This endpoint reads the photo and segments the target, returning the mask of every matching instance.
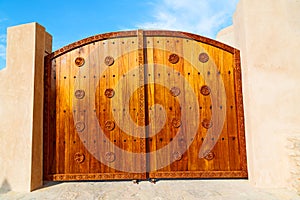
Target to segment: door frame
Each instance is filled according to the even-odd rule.
[[[153,30],[149,31],[139,30],[130,31],[114,32],[96,35],[70,44],[50,54],[45,57],[44,86],[44,179],[49,180],[98,180],[103,179],[107,180],[114,179],[144,179],[149,177],[148,173],[140,174],[142,173],[132,174],[119,174],[111,175],[105,174],[101,175],[97,174],[89,174],[85,176],[77,175],[47,175],[49,162],[47,154],[49,154],[49,138],[47,138],[48,134],[53,127],[52,120],[53,122],[53,103],[50,98],[49,93],[51,89],[51,60],[52,60],[68,52],[86,45],[103,40],[122,37],[138,37],[139,68],[142,73],[139,74],[141,81],[144,81],[144,63],[145,65],[144,56],[144,38],[148,36],[175,37],[190,39],[216,47],[233,54],[234,58],[234,73],[236,97],[237,117],[238,134],[240,141],[240,145],[241,171],[231,171],[225,172],[221,171],[193,172],[162,173],[157,173],[160,178],[190,178],[196,176],[200,178],[247,177],[246,145],[245,140],[244,117],[243,99],[242,90],[242,82],[240,60],[240,51],[227,45],[211,39],[190,33],[175,31],[161,31]],[[146,96],[140,96],[141,100]],[[145,108],[145,104],[141,107]],[[150,177],[154,179],[158,177]]]

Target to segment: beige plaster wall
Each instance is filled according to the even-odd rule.
[[[250,182],[260,187],[289,187],[300,191],[300,115],[300,61],[299,57],[300,41],[300,1],[296,0],[240,0],[233,18],[233,27],[219,33],[217,38],[222,42],[233,45],[241,50],[245,115],[245,119],[249,176]]]
[[[0,139],[0,188],[2,192],[7,190],[22,191],[30,191],[42,185],[42,157],[43,99],[43,74],[44,58],[45,52],[51,52],[52,40],[51,36],[45,32],[45,28],[36,23],[22,25],[8,28],[7,35],[7,67],[0,71]]]

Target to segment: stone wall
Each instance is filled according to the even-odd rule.
[[[250,182],[260,187],[288,187],[293,188],[299,191],[300,166],[299,165],[300,111],[300,61],[299,57],[300,41],[300,1],[296,0],[240,0],[233,18],[233,26],[220,32],[217,37],[220,41],[236,47],[241,50],[242,67],[243,77],[243,86],[245,113],[245,121],[249,177]]]
[[[8,28],[7,37],[7,67],[0,71],[0,128],[0,192],[4,192],[8,190],[23,191],[30,191],[42,185],[42,172],[43,160],[42,152],[43,114],[43,79],[44,57],[45,54],[52,51],[52,39],[50,35],[46,33],[44,28],[36,23],[22,25]]]

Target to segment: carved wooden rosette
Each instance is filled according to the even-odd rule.
[[[75,152],[74,159],[77,163],[81,163],[84,162],[85,158],[85,155],[83,153],[77,152],[76,154]]]
[[[109,88],[104,91],[106,92],[104,92],[106,97],[108,98],[112,98],[114,96],[115,92],[112,88]]]
[[[177,87],[172,87],[170,90],[171,95],[175,97],[179,95],[180,93],[180,89]]]
[[[172,123],[173,127],[177,128],[181,126],[181,120],[180,120],[176,118],[174,118],[173,120],[172,118]]]
[[[111,56],[106,56],[104,62],[107,66],[110,66],[114,64],[114,58]]]
[[[84,98],[85,94],[85,91],[83,90],[76,90],[75,93],[75,97],[78,99],[80,99]]]
[[[75,128],[77,132],[81,132],[84,131],[85,127],[85,123],[83,122],[78,122],[75,124]]]
[[[213,124],[212,121],[205,118],[202,122],[203,123],[201,123],[203,127],[207,129],[211,128]]]
[[[171,54],[168,59],[170,63],[174,64],[178,63],[179,59],[179,56],[176,54]]]
[[[105,155],[105,160],[110,163],[115,161],[116,158],[115,153],[111,152],[106,152]]]
[[[115,122],[110,120],[109,120],[105,122],[105,128],[110,131],[112,131],[115,127]]]
[[[213,159],[214,159],[215,155],[213,152],[211,152],[207,153],[207,154],[204,158],[209,161]]]
[[[201,87],[200,91],[202,95],[207,96],[211,93],[211,92],[210,88],[206,85],[205,85]]]
[[[204,53],[200,53],[199,56],[199,61],[203,63],[204,63],[208,62],[209,58],[208,54]]]
[[[79,67],[83,66],[85,62],[84,58],[80,57],[77,57],[75,60],[75,64],[78,68]]]
[[[173,158],[177,161],[181,160],[183,156],[181,156],[183,155],[178,152],[174,152],[173,154]]]

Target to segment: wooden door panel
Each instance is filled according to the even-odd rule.
[[[155,104],[161,104],[166,112],[167,118],[164,128],[153,137],[149,138],[149,151],[154,152],[169,144],[176,136],[176,134],[181,135],[176,142],[176,149],[168,149],[167,157],[161,158],[154,154],[149,162],[153,164],[149,174],[150,178],[191,177],[246,177],[245,165],[241,163],[241,157],[245,157],[240,152],[239,140],[242,140],[239,135],[237,120],[235,87],[236,85],[236,77],[234,58],[233,53],[190,39],[171,37],[156,37],[150,36],[146,38],[147,44],[146,50],[148,65],[154,64],[154,70],[147,71],[149,74],[153,73],[154,81],[159,83],[158,79],[164,79],[163,82],[167,83],[168,87],[162,87],[154,84],[148,86],[148,106]],[[191,112],[199,111],[199,121],[193,121],[187,116],[181,116],[181,108],[184,107]],[[198,102],[198,107],[191,107],[186,100],[191,98],[190,94],[185,93],[189,86],[192,88]],[[206,157],[199,158],[199,153],[205,139],[213,147],[210,152],[206,152]],[[171,95],[170,88],[180,88],[180,94],[185,101],[179,102],[177,98]],[[213,109],[221,110],[224,117],[224,125],[221,125],[222,121],[218,116],[212,120]],[[214,102],[211,95],[201,93],[202,88],[208,86],[210,91],[214,91]],[[199,126],[194,138],[185,133],[190,132],[192,126]],[[173,127],[171,119],[179,119],[183,125],[177,128]],[[161,168],[159,163],[163,160],[167,160],[171,164]],[[205,53],[209,60],[200,61],[199,57],[201,53]],[[170,56],[174,56],[175,53],[179,58],[175,63]],[[203,123],[209,124],[213,120],[211,127],[204,127]],[[179,157],[173,162],[168,160],[172,160],[172,156]],[[224,85],[224,90],[222,94],[219,88]],[[185,149],[183,154],[179,155],[183,148]],[[150,128],[156,127],[154,123]],[[184,80],[179,78],[180,76],[184,77]],[[150,93],[153,89],[155,93]],[[215,133],[220,131],[220,135]],[[166,66],[164,68],[157,66]]]
[[[121,169],[127,166],[140,166],[140,168],[146,164],[142,160],[127,156],[127,159],[122,159],[122,154],[118,153],[117,148],[126,151],[134,153],[142,153],[146,149],[140,145],[143,138],[137,138],[122,131],[114,119],[117,114],[121,120],[126,108],[135,123],[142,123],[138,120],[139,110],[139,106],[138,102],[139,91],[132,93],[129,107],[123,107],[122,102],[122,94],[115,99],[114,91],[120,78],[124,79],[121,89],[125,94],[129,87],[132,87],[139,82],[139,76],[126,77],[129,71],[138,66],[138,58],[137,37],[118,38],[103,40],[80,47],[57,57],[49,58],[45,61],[48,67],[55,66],[46,76],[47,83],[52,88],[45,93],[46,101],[51,104],[47,113],[49,126],[51,124],[50,120],[55,119],[55,123],[48,127],[46,125],[46,142],[45,149],[46,157],[45,178],[49,180],[86,180],[109,179],[142,179],[146,177],[146,173],[124,172]],[[101,163],[101,158],[107,159],[108,164]],[[49,112],[51,108],[56,110],[53,112]],[[103,130],[103,136],[101,136],[101,130]],[[112,101],[115,101],[114,106]],[[53,126],[57,128],[52,129]]]

